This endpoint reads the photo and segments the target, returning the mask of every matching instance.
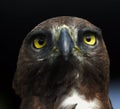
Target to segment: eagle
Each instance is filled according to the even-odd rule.
[[[13,87],[16,93],[21,99],[20,109],[112,109],[112,105],[109,96],[109,82],[110,62],[109,57],[106,46],[103,39],[101,29],[97,27],[93,24],[86,20],[85,19],[71,16],[61,16],[57,17],[51,18],[42,22],[35,27],[28,33],[23,42],[20,50],[18,58],[16,71],[13,82]]]

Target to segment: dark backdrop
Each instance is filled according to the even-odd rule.
[[[120,45],[119,47],[120,39],[120,0],[82,0],[47,0],[13,0],[2,0],[4,1],[0,1],[0,26],[1,30],[0,35],[0,105],[0,109],[17,109],[20,102],[20,100],[18,96],[16,96],[12,88],[12,83],[13,77],[15,72],[17,59],[20,47],[24,38],[29,31],[35,26],[42,21],[52,17],[65,15],[81,17],[86,19],[102,29],[105,42],[110,56],[111,64],[111,68],[110,77],[111,81],[110,90],[110,96],[114,105],[114,107],[119,105],[120,108],[120,106],[118,102],[117,103],[118,98],[120,102],[120,90],[119,86],[120,84],[120,75],[119,77],[120,69],[120,63],[119,65],[120,59]],[[118,109],[117,106],[116,109]]]

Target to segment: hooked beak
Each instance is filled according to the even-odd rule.
[[[65,59],[66,60],[67,60],[69,56],[72,52],[72,50],[74,46],[74,44],[71,37],[69,32],[67,28],[62,28],[60,31],[60,35],[57,43],[57,47],[59,50],[61,54]]]

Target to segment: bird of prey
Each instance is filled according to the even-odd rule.
[[[109,90],[109,65],[110,65],[108,53],[102,36],[101,30],[97,27],[88,21],[84,19],[76,17],[66,16],[61,16],[46,20],[39,24],[33,29],[28,33],[24,40],[20,50],[17,65],[15,76],[13,82],[13,86],[15,90],[16,94],[18,94],[21,98],[21,102],[20,109],[112,109],[112,105],[108,96]]]

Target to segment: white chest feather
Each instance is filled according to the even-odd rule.
[[[100,104],[98,99],[97,101],[96,97],[94,100],[90,101],[85,100],[85,97],[84,96],[79,94],[74,88],[71,92],[71,95],[66,96],[60,105],[58,109],[99,109],[100,108]]]

